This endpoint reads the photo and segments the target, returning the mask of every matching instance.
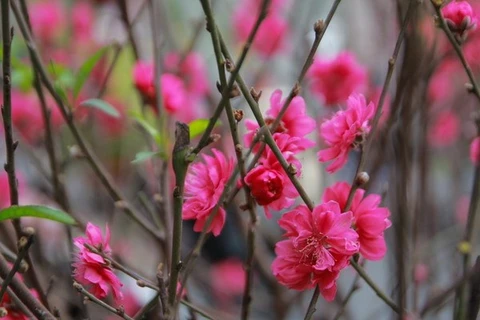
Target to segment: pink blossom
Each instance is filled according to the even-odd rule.
[[[198,162],[190,165],[185,182],[185,201],[183,209],[183,220],[190,220],[195,219],[194,231],[201,232],[208,218],[213,211],[218,202],[226,184],[232,173],[235,165],[232,158],[226,158],[222,152],[216,149],[212,149],[213,156],[202,154],[203,162]],[[212,232],[214,236],[218,236],[222,230],[225,223],[226,213],[224,208],[219,207],[215,217],[207,232]]]
[[[101,255],[92,252],[84,246],[87,244],[108,255],[112,252],[109,244],[110,238],[110,232],[107,225],[105,237],[104,238],[99,227],[89,222],[86,229],[86,238],[78,237],[74,239],[74,244],[79,250],[75,261],[73,265],[75,269],[74,272],[74,279],[83,285],[88,286],[90,292],[98,298],[103,300],[111,290],[116,303],[123,299],[123,295],[121,291],[122,284],[118,278],[113,272],[109,264]]]
[[[72,9],[72,16],[73,32],[74,40],[77,41],[85,42],[90,40],[92,36],[92,27],[94,23],[95,14],[93,8],[89,3],[85,2],[75,2],[75,3]]]
[[[287,20],[276,10],[269,10],[269,13],[260,26],[254,39],[252,46],[252,48],[264,57],[268,57],[279,53],[284,49],[289,29]],[[244,43],[247,39],[252,29],[253,29],[259,8],[258,1],[243,1],[243,3],[238,6],[233,16],[233,27],[237,41]]]
[[[174,114],[181,117],[188,116],[188,112],[185,108],[187,105],[187,96],[185,88],[181,79],[173,74],[166,73],[161,76],[161,89],[164,108],[170,114]],[[144,96],[147,102],[153,106],[156,106],[155,82],[154,67],[153,63],[140,61],[135,64],[133,71],[133,80],[136,87]],[[155,107],[153,111],[157,111]]]
[[[301,138],[298,143],[299,147],[305,150],[316,144],[312,141],[304,137],[313,131],[316,126],[315,120],[308,116],[304,99],[299,96],[294,97],[282,118],[280,123],[275,132],[278,133],[286,133],[291,136]],[[270,107],[266,112],[265,122],[269,125],[273,123],[278,116],[283,106],[285,99],[282,100],[282,90],[275,90],[270,97]],[[257,122],[247,119],[245,122],[248,131],[245,135],[244,140],[246,145],[250,146],[259,127]]]
[[[34,144],[41,140],[43,137],[44,122],[38,101],[34,96],[21,93],[17,91],[12,91],[11,100],[12,98],[12,122],[14,127],[22,136],[27,143]]]
[[[375,108],[374,104],[371,102],[367,105],[366,101],[363,95],[351,95],[347,101],[347,110],[341,110],[334,114],[332,118],[324,121],[321,125],[320,134],[328,147],[318,152],[318,161],[323,162],[334,160],[327,168],[328,173],[332,173],[340,169],[346,163],[348,154],[351,149],[356,147],[363,138],[370,130],[370,121],[373,117]]]
[[[442,14],[446,21],[451,31],[459,33],[461,36],[465,31],[476,28],[477,18],[470,4],[466,1],[452,1],[441,9]]]
[[[277,256],[272,265],[273,272],[279,282],[291,289],[302,290],[308,289],[318,285],[321,293],[327,301],[332,301],[336,294],[336,281],[340,271],[348,265],[349,258],[359,251],[358,235],[351,227],[353,220],[353,216],[351,212],[342,213],[337,202],[329,201],[314,208],[313,212],[303,205],[299,206],[292,211],[284,214],[278,224],[287,232],[283,235],[289,239],[277,242],[275,250]]]
[[[251,194],[258,204],[264,207],[265,213],[267,218],[271,218],[271,209],[278,211],[290,207],[298,196],[298,192],[271,149],[267,147],[262,158],[259,161],[256,167],[249,171],[245,177],[244,183],[251,189]],[[301,174],[301,163],[295,158],[295,154],[303,150],[298,143],[298,137],[291,137],[287,134],[281,133],[275,133],[273,137],[277,145],[288,163],[295,167],[298,176]]]
[[[213,264],[210,270],[210,279],[212,279],[212,289],[215,296],[218,300],[224,304],[226,304],[234,298],[242,294],[244,289],[246,276],[242,261],[235,258],[230,258]]]
[[[185,87],[188,93],[196,97],[200,97],[209,93],[209,86],[208,71],[203,57],[198,52],[190,52],[182,59],[182,55],[172,52],[165,56],[165,67],[168,72],[175,74],[182,78],[184,81]]]
[[[480,137],[476,137],[472,142],[470,146],[470,159],[474,165],[479,165],[480,163]]]
[[[381,199],[380,195],[372,194],[365,197],[365,190],[361,189],[356,190],[350,209],[353,213],[353,222],[355,229],[359,236],[360,248],[360,252],[366,259],[373,260],[380,260],[385,256],[387,249],[384,237],[384,231],[392,225],[388,218],[390,215],[388,208],[380,207]],[[351,188],[349,184],[345,182],[339,182],[326,189],[323,198],[323,202],[332,201],[336,201],[342,209],[345,207]]]
[[[311,82],[312,93],[327,106],[331,106],[344,103],[350,95],[356,91],[362,90],[366,86],[367,76],[367,70],[357,62],[354,55],[349,52],[342,52],[332,60],[319,59],[315,59],[307,74]]]
[[[432,146],[439,147],[444,147],[448,146],[452,144],[458,139],[460,132],[460,121],[457,115],[453,111],[449,110],[446,110],[439,113],[429,128],[428,135],[428,141]]]
[[[35,37],[48,44],[54,41],[54,40],[64,28],[65,22],[63,8],[60,1],[52,0],[47,1],[41,1],[32,3],[29,9],[31,24]]]

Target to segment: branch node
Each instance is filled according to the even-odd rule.
[[[250,93],[253,99],[257,102],[258,102],[262,94],[262,91],[258,91],[258,93],[253,86],[250,90]]]

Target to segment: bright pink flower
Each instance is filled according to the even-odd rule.
[[[92,246],[106,254],[111,254],[109,242],[110,238],[110,232],[107,225],[105,239],[103,236],[100,228],[88,222],[86,230],[86,238],[78,237],[74,239],[74,244],[79,250],[76,260],[73,265],[75,269],[74,272],[74,277],[79,283],[88,287],[90,292],[98,298],[103,300],[111,290],[116,303],[123,299],[121,288],[123,285],[114,273],[106,260],[100,255],[94,253],[84,246],[87,244]]]
[[[472,142],[470,146],[470,159],[474,165],[476,165],[480,164],[480,137],[476,137]]]
[[[65,22],[63,8],[60,1],[41,1],[32,3],[29,10],[32,29],[35,36],[43,42],[50,43],[59,35],[64,28]]]
[[[187,115],[187,95],[182,80],[178,77],[172,74],[165,73],[161,77],[161,89],[164,108],[170,114],[175,114],[178,116],[183,116]],[[155,107],[156,104],[155,84],[154,67],[153,63],[149,63],[140,61],[135,64],[133,71],[133,80],[136,87],[144,96],[148,103]]]
[[[431,145],[437,147],[445,147],[450,145],[455,142],[458,138],[460,133],[460,121],[457,115],[453,111],[449,110],[446,110],[439,113],[430,127],[428,133],[428,140]]]
[[[304,137],[313,131],[316,126],[315,120],[308,116],[304,99],[299,96],[294,97],[281,120],[280,124],[275,131],[277,133],[285,133],[293,137],[301,138],[299,141],[299,146],[305,150],[313,146],[316,143]],[[285,101],[286,100],[282,100],[282,90],[275,90],[270,97],[270,107],[266,112],[265,122],[269,125],[274,122],[281,110]],[[257,122],[247,119],[245,123],[248,130],[244,137],[245,145],[250,146],[259,127]]]
[[[243,293],[245,285],[246,276],[242,261],[235,258],[230,258],[213,264],[210,270],[210,275],[212,290],[216,298],[221,304],[226,305]]]
[[[43,139],[44,124],[42,115],[38,101],[34,96],[24,94],[17,91],[12,91],[12,122],[14,127],[22,136],[27,143],[34,144]]]
[[[262,158],[259,160],[258,165],[248,172],[245,178],[244,182],[251,189],[251,194],[258,204],[264,207],[265,213],[267,218],[271,218],[271,209],[278,211],[290,207],[298,196],[298,192],[287,175],[271,149],[267,147]],[[275,133],[273,137],[286,160],[295,167],[298,176],[301,174],[301,163],[293,156],[304,149],[299,148],[298,140],[301,138],[295,137],[291,137],[287,134],[283,133]]]
[[[387,250],[384,237],[384,231],[392,225],[388,218],[390,215],[388,208],[380,207],[381,199],[380,195],[372,194],[365,197],[365,190],[361,189],[356,190],[350,209],[353,214],[353,222],[355,229],[359,236],[360,248],[360,252],[366,259],[373,260],[381,260],[385,255]],[[340,182],[326,189],[323,198],[323,202],[332,201],[336,201],[342,209],[345,207],[349,193],[351,188],[349,184],[345,182]]]
[[[442,14],[446,21],[451,31],[461,34],[468,30],[476,28],[477,18],[470,4],[466,1],[452,1],[441,9]]]
[[[188,220],[195,219],[194,231],[201,232],[208,218],[213,211],[218,202],[226,184],[232,173],[235,165],[233,159],[227,158],[220,150],[212,149],[213,156],[202,154],[203,162],[198,162],[190,165],[185,182],[185,202],[183,208],[183,219]],[[225,223],[226,213],[224,208],[220,207],[210,227],[207,231],[212,232],[214,236],[218,236],[222,230]]]
[[[154,67],[153,63],[142,61],[137,61],[134,66],[133,71],[133,80],[134,84],[139,91],[143,94],[148,103],[155,104],[155,89],[154,78],[155,80],[154,71]]]
[[[323,162],[332,160],[336,160],[326,168],[328,172],[332,173],[340,169],[346,163],[349,151],[357,145],[370,130],[370,121],[373,117],[375,108],[374,104],[371,102],[367,105],[366,101],[363,95],[352,95],[347,99],[347,110],[341,110],[334,114],[332,118],[324,121],[321,125],[320,134],[329,148],[318,151],[318,161]]]
[[[91,5],[87,2],[75,2],[75,3],[72,9],[72,16],[73,32],[74,40],[83,42],[91,40],[92,36],[92,27],[94,23],[95,14],[93,9]]]
[[[302,290],[308,289],[318,285],[322,294],[327,301],[332,301],[336,293],[336,281],[340,271],[348,265],[348,259],[359,251],[358,235],[351,227],[353,220],[352,212],[342,213],[337,202],[329,201],[314,208],[313,212],[303,205],[299,206],[292,211],[284,214],[278,224],[287,232],[283,235],[289,239],[277,243],[275,250],[277,256],[272,265],[273,272],[279,282],[291,289]]]
[[[260,26],[258,30],[252,45],[252,48],[265,57],[271,56],[280,52],[284,49],[288,32],[288,22],[277,10],[269,10],[269,13]],[[237,41],[241,42],[245,42],[254,26],[258,10],[259,10],[258,1],[244,1],[241,5],[238,6],[233,16],[233,27]]]
[[[188,93],[196,97],[202,96],[209,93],[209,86],[208,71],[203,57],[198,52],[191,52],[181,60],[181,55],[173,52],[166,55],[165,60],[165,67],[168,72],[175,74],[182,78],[184,81],[185,87]]]
[[[426,264],[422,263],[418,263],[414,268],[414,279],[416,283],[420,284],[424,282],[428,279],[429,275],[429,268]]]
[[[366,86],[367,76],[367,70],[357,62],[354,55],[349,52],[342,52],[337,57],[332,60],[315,59],[307,74],[310,79],[313,94],[327,106],[331,106],[344,103],[352,93],[362,90]]]

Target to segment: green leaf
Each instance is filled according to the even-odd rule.
[[[26,205],[24,206],[13,206],[0,210],[0,222],[6,220],[11,219],[15,219],[23,217],[34,217],[39,218],[46,219],[59,222],[64,224],[73,225],[77,222],[68,214],[62,211],[48,207],[44,206],[34,205]]]
[[[108,49],[108,47],[104,47],[99,50],[85,61],[78,71],[76,75],[75,80],[73,86],[73,91],[74,99],[76,99],[81,90],[98,61],[101,59]]]
[[[199,136],[204,133],[208,126],[210,120],[208,119],[198,119],[190,122],[188,125],[190,129],[190,138],[192,139]],[[215,127],[221,124],[221,123],[222,122],[218,121],[215,123]]]
[[[32,88],[34,77],[32,69],[28,66],[24,65],[25,66],[17,66],[19,67],[13,69],[12,72],[12,78],[11,76],[13,86],[20,89],[21,91],[26,92],[30,90]]]
[[[90,99],[84,101],[80,103],[80,106],[88,107],[92,107],[97,109],[113,117],[118,118],[121,116],[117,109],[116,109],[110,104],[103,100],[99,99]]]
[[[154,157],[158,157],[159,155],[161,158],[161,154],[160,152],[142,151],[140,152],[139,152],[135,155],[135,159],[130,163],[134,163],[134,164],[143,162],[148,160]]]

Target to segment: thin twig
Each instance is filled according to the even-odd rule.
[[[120,11],[122,21],[126,30],[130,44],[131,44],[135,59],[135,60],[139,60],[140,57],[138,48],[133,31],[133,25],[129,20],[128,8],[126,0],[117,0],[117,4]]]
[[[351,298],[356,291],[360,288],[358,284],[358,282],[360,279],[360,275],[357,273],[353,281],[352,285],[347,293],[347,294],[341,304],[340,308],[334,318],[334,320],[338,320],[342,316],[346,309],[346,307]]]
[[[320,291],[318,284],[315,288],[314,292],[308,306],[306,314],[304,320],[310,320],[315,312],[316,311],[316,307],[315,307],[319,297]]]
[[[114,55],[107,71],[101,85],[100,84],[100,89],[97,95],[97,98],[100,99],[102,98],[106,91],[108,82],[109,81],[117,63],[119,60],[120,55],[124,47],[118,44],[115,47]]]
[[[44,305],[34,297],[30,290],[25,285],[25,284],[18,279],[14,277],[11,281],[9,286],[17,297],[21,300],[26,307],[40,320],[57,320]],[[10,268],[8,262],[1,253],[0,255],[0,277],[4,279],[7,277],[10,272]]]
[[[19,251],[15,262],[7,277],[5,277],[0,290],[0,301],[2,301],[7,288],[13,278],[22,265],[22,262],[28,253],[28,251],[33,242],[33,234],[29,234],[28,236],[24,236],[20,238],[18,246],[19,246]]]
[[[214,318],[205,311],[189,302],[184,299],[183,299],[179,302],[182,304],[186,306],[190,309],[196,313],[197,313],[207,319],[211,320],[215,320],[215,318]]]
[[[95,297],[95,296],[86,290],[83,286],[76,282],[75,283],[74,281],[73,286],[76,290],[87,298],[87,299],[100,306],[112,313],[117,315],[122,318],[126,320],[133,320],[133,318],[132,318],[126,314],[124,310],[119,308],[119,309],[115,308],[104,302]]]
[[[353,259],[351,259],[350,262],[353,267],[366,283],[374,290],[378,297],[386,303],[392,310],[398,314],[402,313],[401,312],[400,308],[387,296],[382,291],[374,282],[368,275],[362,267]]]

